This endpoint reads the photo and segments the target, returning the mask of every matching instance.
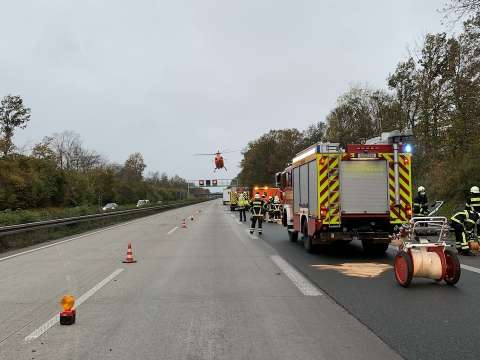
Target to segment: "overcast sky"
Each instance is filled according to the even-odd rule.
[[[87,147],[96,150],[112,162],[123,162],[129,154],[138,151],[144,155],[149,171],[163,171],[190,179],[215,178],[212,159],[192,157],[195,152],[213,152],[219,149],[240,149],[269,129],[295,127],[302,130],[310,124],[324,119],[338,98],[350,85],[367,84],[373,87],[384,87],[387,75],[427,33],[445,30],[437,11],[444,1],[424,0],[313,0],[309,1],[291,0],[245,0],[239,1],[217,0],[134,1],[4,0],[1,7],[0,35],[0,96],[19,93],[32,110],[31,122],[26,130],[19,130],[15,140],[17,145],[32,145],[46,135],[67,130],[79,133]],[[236,175],[241,154],[227,155],[228,177]]]

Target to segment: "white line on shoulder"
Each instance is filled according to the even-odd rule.
[[[126,226],[131,224],[142,220],[145,221],[145,218],[141,219],[138,219],[105,228],[70,238],[65,240],[54,242],[54,243],[38,247],[32,249],[17,253],[1,258],[0,257],[0,261],[2,261],[13,258],[30,253],[38,251],[55,246],[65,243],[67,243],[75,240],[93,235],[114,229],[120,227]]]
[[[112,280],[125,269],[121,268],[116,270],[111,274],[97,284],[77,299],[75,303],[75,308],[77,308],[84,302],[109,282]],[[31,333],[27,336],[23,339],[27,342],[34,340],[43,334],[59,322],[59,313],[36,329]]]
[[[294,284],[305,296],[318,296],[322,295],[319,289],[299,272],[296,269],[280,256],[276,255],[271,255],[271,259]]]

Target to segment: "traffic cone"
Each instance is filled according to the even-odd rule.
[[[126,259],[122,262],[125,263],[135,263],[138,261],[134,260],[133,255],[131,244],[132,243],[128,243],[127,254]]]
[[[182,228],[187,228],[186,219],[183,219],[182,222]]]

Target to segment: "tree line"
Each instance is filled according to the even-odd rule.
[[[296,129],[273,130],[248,144],[243,153],[239,182],[247,185],[260,184],[272,184],[275,172],[281,171],[297,152],[318,141],[338,142],[343,145],[350,143],[359,143],[387,131],[411,129],[414,135],[413,172],[415,185],[425,185],[433,197],[461,203],[470,187],[480,184],[480,163],[477,158],[480,153],[480,0],[453,0],[443,9],[448,16],[465,19],[460,34],[453,36],[444,32],[426,35],[422,46],[407,58],[401,61],[386,78],[385,88],[379,89],[355,86],[339,97],[336,106],[331,110],[326,118],[302,132]]]
[[[148,199],[153,202],[174,200],[187,197],[187,182],[177,175],[172,177],[156,172],[144,176],[146,165],[142,155],[138,152],[130,155],[123,164],[110,163],[96,152],[86,148],[78,134],[68,131],[53,134],[44,138],[29,151],[21,151],[13,144],[13,136],[15,131],[26,127],[30,119],[31,111],[23,102],[20,96],[6,95],[0,103],[0,210],[11,209],[30,209],[52,207],[68,207],[86,205],[102,205],[109,202],[115,202],[121,204],[134,204],[139,199]]]

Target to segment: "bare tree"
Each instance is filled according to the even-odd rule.
[[[48,145],[54,153],[57,164],[61,169],[68,170],[86,171],[95,168],[104,164],[105,162],[100,155],[93,151],[84,148],[80,137],[78,134],[70,131],[65,131],[61,133],[56,133],[51,137],[44,139],[44,143],[48,143]]]
[[[461,19],[466,17],[471,18],[476,16],[480,14],[480,0],[449,0],[445,5],[445,7],[441,10],[448,16],[453,14],[455,18],[454,21],[457,21]]]

